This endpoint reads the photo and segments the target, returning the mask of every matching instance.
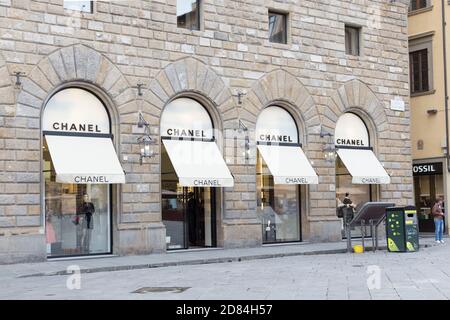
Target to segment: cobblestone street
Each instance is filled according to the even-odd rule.
[[[450,256],[449,243],[422,249],[416,253],[393,254],[380,251],[376,253],[352,254],[307,255],[239,262],[178,266],[126,271],[87,273],[81,274],[81,289],[68,290],[66,284],[69,276],[45,276],[21,278],[0,275],[2,284],[0,294],[0,299],[244,299],[425,299],[429,300],[450,298]],[[376,280],[377,270],[380,270],[379,288]],[[373,286],[369,290],[368,279]]]

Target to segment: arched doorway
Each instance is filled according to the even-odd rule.
[[[217,146],[214,134],[214,124],[207,110],[198,101],[188,98],[179,98],[170,102],[165,108],[161,117],[161,169],[162,219],[166,229],[166,241],[168,250],[202,247],[215,247],[217,242],[217,228],[216,224],[217,206],[217,188],[233,186],[234,181]]]
[[[112,253],[112,197],[111,184],[125,183],[125,176],[112,142],[110,117],[102,101],[90,91],[77,87],[69,87],[58,91],[49,98],[42,115],[44,200],[47,253],[49,257],[58,257]]]
[[[390,178],[380,162],[374,154],[368,129],[364,121],[355,113],[347,112],[340,116],[336,124],[335,135],[335,146],[337,151],[336,166],[336,191],[337,213],[338,217],[342,219],[342,234],[345,238],[345,225],[344,220],[351,220],[358,207],[364,203],[378,200],[378,184],[390,184]],[[356,236],[362,236],[358,226],[353,233]],[[353,207],[353,210],[341,210],[346,207]]]
[[[293,242],[302,240],[301,227],[301,205],[300,184],[318,184],[318,178],[301,148],[297,124],[291,114],[285,109],[279,106],[273,105],[264,109],[259,116],[256,124],[257,158],[256,176],[257,198],[257,213],[261,220],[263,243]]]

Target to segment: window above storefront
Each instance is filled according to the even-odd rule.
[[[417,95],[421,95],[433,92],[433,63],[432,40],[433,34],[417,37],[409,40],[410,86],[410,92],[412,96]]]
[[[424,9],[431,8],[431,0],[411,0],[410,3],[409,8],[409,12],[413,12],[415,13]]]
[[[346,25],[345,28],[345,44],[346,54],[348,55],[359,56],[360,54],[360,45],[361,41],[360,40],[361,28],[359,27],[352,26]]]
[[[183,28],[191,30],[200,30],[200,0],[177,0],[176,7],[177,21],[177,25],[179,28]]]
[[[288,15],[284,13],[269,11],[269,41],[273,43],[277,43],[286,44],[287,40]]]
[[[93,1],[75,0],[64,0],[64,8],[70,10],[92,13],[93,11]]]

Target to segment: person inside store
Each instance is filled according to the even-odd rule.
[[[88,194],[83,194],[83,202],[77,214],[78,218],[77,228],[78,226],[77,235],[78,239],[77,243],[81,249],[82,253],[89,253],[90,249],[90,245],[91,235],[93,227],[93,215],[95,211],[94,204],[91,202]]]
[[[351,195],[347,192],[346,191],[345,196],[342,202],[342,203],[348,207],[354,207],[353,203],[349,196]]]
[[[189,241],[190,245],[195,245],[197,240],[196,231],[197,219],[196,215],[197,205],[196,200],[194,194],[194,192],[189,192],[188,194],[187,207],[188,223]]]
[[[337,217],[340,218],[341,222],[341,230],[344,230],[343,209],[345,207],[346,207],[339,198],[340,197],[336,197],[336,209]]]
[[[434,219],[435,227],[435,239],[436,243],[439,243],[444,244],[443,237],[444,215],[443,208],[443,198],[441,197],[436,200],[436,201],[432,209],[432,214]]]
[[[342,202],[344,206],[343,210],[345,219],[345,222],[349,222],[353,219],[355,206],[350,198],[350,194],[347,192],[346,191],[345,196]]]

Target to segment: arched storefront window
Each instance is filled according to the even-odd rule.
[[[271,106],[264,109],[258,117],[256,128],[256,140],[258,145],[256,174],[257,184],[257,212],[262,224],[263,243],[301,241],[301,200],[299,184],[318,184],[318,178],[301,148],[297,126],[292,116],[284,108],[277,106]]]
[[[178,98],[167,105],[162,113],[160,126],[162,143],[161,150],[162,219],[166,229],[166,237],[167,249],[185,249],[199,247],[215,247],[217,239],[216,234],[216,189],[222,187],[231,187],[234,183],[233,178],[227,167],[215,140],[213,123],[207,110],[195,100],[187,98]]]
[[[358,115],[349,112],[341,115],[336,124],[335,135],[335,146],[337,150],[336,169],[336,193],[337,215],[342,221],[342,235],[345,236],[344,224],[344,219],[351,220],[357,211],[359,206],[365,203],[377,200],[377,184],[390,184],[390,178],[380,162],[375,155],[372,148],[370,140],[369,132],[365,123]],[[352,233],[357,235],[360,230],[356,227],[357,231]],[[342,209],[349,206],[350,208]]]
[[[82,255],[111,253],[111,184],[125,183],[124,173],[116,154],[112,141],[110,118],[104,105],[95,95],[88,91],[80,88],[67,88],[56,93],[48,101],[45,107],[42,118],[43,142],[43,163],[45,218],[47,253],[49,257]]]

